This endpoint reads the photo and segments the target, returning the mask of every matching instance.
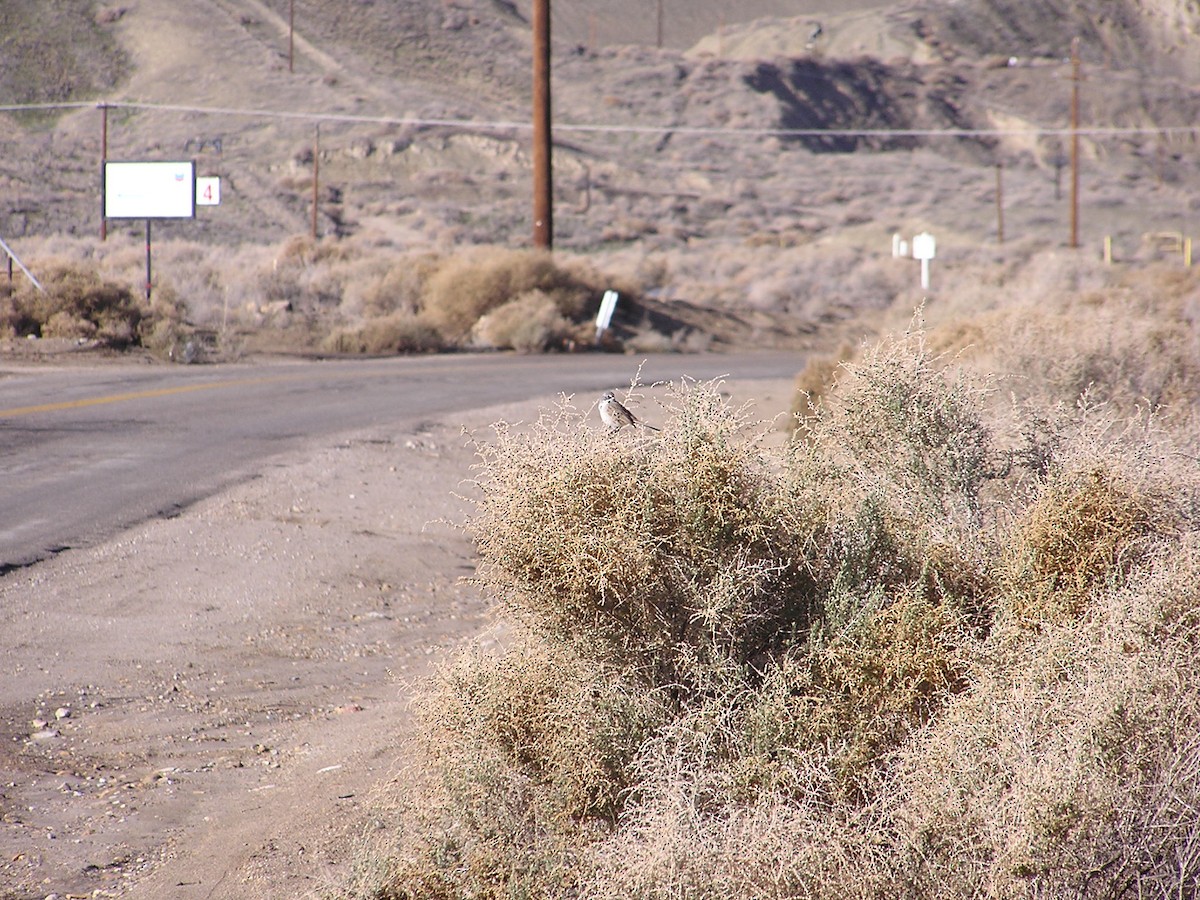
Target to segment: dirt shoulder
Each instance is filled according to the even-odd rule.
[[[0,582],[6,648],[0,685],[0,897],[92,896],[197,897],[301,896],[335,877],[347,854],[343,845],[373,787],[394,769],[407,715],[406,679],[420,677],[454,642],[482,628],[485,604],[459,579],[473,570],[468,536],[440,520],[462,522],[468,504],[454,495],[469,474],[472,456],[456,424],[446,424],[418,433],[371,431],[276,462],[260,475],[169,520],[149,523],[101,546],[11,573]]]
[[[487,602],[464,578],[475,570],[470,537],[454,526],[468,515],[472,454],[461,428],[483,429],[497,419],[528,420],[540,405],[536,403],[481,411],[414,430],[378,428],[279,459],[238,486],[168,519],[145,524],[101,546],[69,553],[0,578],[0,610],[5,647],[0,680],[0,898],[123,896],[138,898],[290,898],[312,896],[345,878],[379,791],[402,772],[413,685],[464,640],[487,640]],[[792,385],[781,381],[730,385],[739,400],[754,398],[765,417],[787,408]]]

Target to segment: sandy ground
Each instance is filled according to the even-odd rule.
[[[239,485],[168,520],[150,522],[92,549],[71,552],[0,579],[0,606],[4,651],[0,672],[0,898],[312,898],[344,880],[368,821],[395,779],[404,777],[410,700],[422,677],[465,640],[487,640],[490,622],[486,599],[464,579],[474,572],[473,543],[458,526],[468,516],[473,453],[461,429],[485,433],[490,422],[529,420],[546,401],[478,412],[411,431],[379,429],[347,436],[274,461]],[[783,381],[730,384],[736,400],[754,399],[764,419],[788,408],[792,384]]]

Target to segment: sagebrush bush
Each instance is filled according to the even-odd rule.
[[[434,352],[443,348],[445,342],[435,328],[418,315],[404,311],[366,320],[356,327],[344,327],[333,332],[323,341],[323,348],[328,352],[363,354],[385,354]]]
[[[1200,791],[1200,684],[1196,662],[1200,638],[1200,558],[1194,540],[1163,546],[1134,577],[1121,585],[1098,590],[1080,618],[1049,623],[1030,641],[1003,644],[993,664],[979,671],[974,689],[963,696],[907,752],[894,818],[908,836],[897,855],[891,882],[919,896],[1156,897],[1195,896],[1200,886],[1200,826],[1192,810]]]
[[[500,655],[468,654],[444,672],[422,700],[436,779],[377,897],[583,897],[602,898],[1179,897],[1200,891],[1200,674],[1200,484],[1192,451],[1160,428],[1171,416],[1126,416],[1115,406],[1015,404],[1003,411],[957,356],[938,355],[918,324],[863,351],[814,407],[801,440],[770,452],[744,409],[731,408],[716,385],[680,382],[637,411],[664,431],[604,431],[567,399],[527,427],[502,423],[479,445],[477,534],[481,578],[517,631]]]
[[[561,348],[574,336],[581,336],[576,325],[564,316],[553,299],[542,290],[532,290],[521,294],[480,317],[472,330],[472,343],[478,346],[496,349],[512,349],[526,353],[541,352],[554,348]]]
[[[849,347],[843,347],[838,354],[824,355],[809,355],[804,366],[795,378],[793,398],[790,412],[793,426],[798,437],[805,437],[808,429],[807,420],[812,415],[814,407],[828,391],[832,389],[841,370],[842,363],[850,359],[853,354]]]
[[[896,510],[978,521],[973,500],[987,453],[959,457],[955,479],[930,478],[926,466],[956,428],[981,445],[987,440],[966,408],[969,396],[940,378],[917,394],[930,410],[925,428],[912,428],[894,415],[888,428],[908,443],[907,459],[918,476],[905,480],[906,506],[886,507],[877,502],[876,485],[851,463],[861,436],[842,417],[814,431],[814,442],[788,456],[768,455],[743,411],[728,407],[715,386],[684,382],[665,393],[662,434],[607,433],[566,402],[527,429],[498,424],[493,442],[480,443],[480,512],[474,523],[484,580],[533,641],[496,661],[466,659],[428,698],[443,766],[442,801],[454,795],[455,872],[475,872],[484,858],[496,880],[458,882],[464,893],[509,897],[529,890],[529,882],[495,874],[523,870],[536,839],[557,848],[563,890],[583,890],[596,863],[588,855],[628,817],[649,816],[673,787],[663,772],[704,783],[694,800],[720,818],[766,794],[788,803],[849,804],[865,802],[882,761],[965,686],[977,629],[978,581],[952,569],[963,562],[926,535],[928,523],[906,521]],[[866,363],[851,397],[862,409],[894,403],[897,376],[899,355],[901,344]],[[495,833],[500,808],[510,822],[513,803],[527,812],[518,833]],[[580,691],[580,673],[604,681]]]
[[[487,313],[531,291],[539,291],[551,298],[560,313],[569,318],[578,317],[595,289],[582,281],[574,274],[556,264],[547,252],[505,250],[497,248],[477,248],[446,261],[426,282],[421,299],[422,310],[432,324],[449,339],[458,341],[466,339],[478,320]]]
[[[277,245],[244,245],[235,249],[167,238],[156,246],[155,296],[173,296],[179,308],[169,329],[152,310],[147,324],[154,346],[183,345],[199,329],[217,356],[233,351],[379,353],[501,348],[533,353],[590,346],[596,333],[592,321],[605,289],[620,290],[626,312],[640,289],[627,278],[599,273],[584,260],[543,253],[490,247],[434,252],[366,235],[342,239],[295,236]],[[114,230],[105,243],[62,237],[29,241],[35,250],[25,257],[36,277],[47,282],[61,267],[126,292],[137,310],[144,284],[145,249],[136,233]],[[121,325],[116,316],[103,323],[72,305],[44,309],[19,281],[0,302],[0,336],[35,334],[84,338],[116,347],[139,345],[139,325]],[[674,351],[703,349],[712,336],[681,328],[670,337],[656,333],[649,319],[622,329],[622,337]]]
[[[684,693],[702,690],[704,668],[728,657],[743,665],[773,649],[794,628],[804,628],[812,616],[812,576],[806,564],[804,544],[820,521],[808,519],[804,507],[790,503],[781,481],[762,465],[751,445],[738,438],[741,421],[722,406],[712,388],[687,391],[665,409],[672,415],[663,439],[622,439],[585,426],[578,412],[566,405],[527,432],[501,427],[493,444],[482,446],[484,504],[477,524],[483,576],[529,624],[573,640],[601,641],[614,661],[656,684],[671,684]]]
[[[183,309],[172,295],[149,303],[129,285],[103,279],[93,268],[72,262],[58,262],[44,266],[41,279],[45,292],[39,291],[31,284],[26,283],[0,300],[0,330],[11,336],[29,336],[89,339],[116,350],[134,346],[155,346],[157,341],[144,339],[180,325],[183,320]]]

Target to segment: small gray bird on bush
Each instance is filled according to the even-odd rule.
[[[656,427],[648,424],[639,419],[617,400],[613,391],[607,391],[602,396],[599,402],[598,407],[601,418],[605,425],[612,431],[616,431],[625,426],[640,426],[653,431],[661,431]]]

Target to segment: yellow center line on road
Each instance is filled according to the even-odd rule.
[[[8,418],[31,414],[61,411],[145,399],[150,399],[205,390],[242,386],[282,380],[286,380],[290,376],[266,376],[186,385],[109,395],[90,398],[33,405],[0,410],[0,418]]]

